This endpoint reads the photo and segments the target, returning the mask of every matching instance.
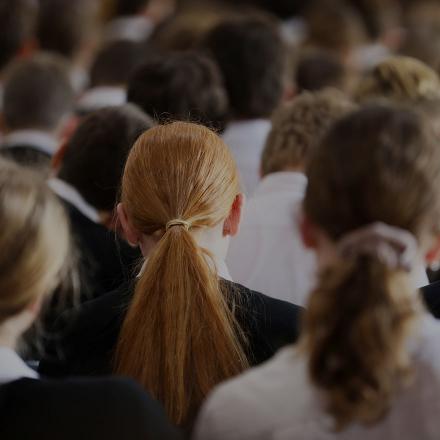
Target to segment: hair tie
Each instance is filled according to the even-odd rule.
[[[409,272],[412,270],[418,251],[418,245],[416,237],[410,232],[406,230],[378,222],[353,231],[342,237],[337,246],[339,253],[342,257],[357,257],[363,255],[375,257],[389,268],[395,270],[400,269]]]
[[[180,226],[184,227],[187,232],[191,227],[191,223],[182,219],[175,219],[170,221],[166,224],[166,226],[165,230],[167,231],[172,227],[176,226]]]

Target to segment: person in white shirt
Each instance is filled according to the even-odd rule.
[[[308,166],[309,181],[305,201],[305,215],[302,225],[302,234],[307,245],[315,248],[321,273],[319,283],[312,293],[303,323],[302,336],[298,346],[286,348],[266,364],[221,386],[213,392],[202,409],[195,431],[195,439],[225,440],[286,439],[310,440],[333,439],[362,440],[387,440],[437,439],[440,431],[440,355],[439,351],[440,323],[425,311],[419,292],[414,289],[408,274],[422,254],[429,262],[440,258],[438,213],[440,209],[440,151],[435,137],[424,120],[410,111],[384,106],[371,106],[345,117],[335,125],[317,149]]]
[[[51,159],[64,136],[71,121],[74,97],[72,88],[69,80],[68,67],[64,60],[54,55],[41,53],[24,60],[18,60],[10,66],[5,77],[2,115],[5,135],[0,150],[0,154],[9,158],[23,165],[48,171]]]
[[[230,103],[230,121],[223,135],[224,142],[230,147],[238,166],[241,177],[243,188],[246,194],[252,194],[259,181],[260,156],[267,136],[271,126],[269,118],[274,110],[283,99],[284,89],[285,52],[279,30],[272,22],[253,18],[243,18],[225,20],[213,28],[204,39],[203,44],[215,59],[221,70]]]
[[[245,207],[243,219],[238,236],[232,239],[227,259],[228,265],[235,280],[256,290],[262,291],[271,296],[301,305],[306,305],[306,297],[316,279],[314,254],[305,248],[301,239],[298,224],[301,217],[302,205],[307,183],[305,168],[314,146],[332,123],[356,107],[343,94],[333,90],[326,90],[319,93],[303,93],[290,103],[284,105],[275,112],[272,119],[272,126],[262,156],[261,167],[263,178]]]

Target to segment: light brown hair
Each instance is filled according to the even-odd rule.
[[[353,422],[372,424],[384,417],[392,405],[394,397],[407,383],[411,370],[407,341],[422,307],[406,271],[389,269],[374,256],[361,255],[353,258],[340,259],[322,272],[318,285],[311,295],[305,317],[303,343],[308,358],[309,372],[312,382],[322,393],[329,411],[336,423],[336,428],[341,429]],[[406,110],[398,110],[384,106],[372,106],[348,116],[336,124],[318,148],[308,168],[309,182],[304,203],[306,215],[336,243],[346,234],[371,223],[379,221],[411,232],[420,241],[439,233],[440,151],[431,131],[422,118]]]
[[[139,138],[130,153],[123,177],[121,199],[133,227],[145,234],[161,237],[136,284],[135,293],[127,312],[118,341],[115,359],[115,372],[137,379],[157,400],[161,401],[172,421],[180,425],[187,424],[208,392],[218,383],[242,371],[248,364],[243,348],[240,330],[231,311],[234,307],[222,286],[208,252],[198,247],[192,235],[192,230],[214,227],[227,218],[239,189],[239,181],[235,163],[226,145],[213,131],[196,124],[176,122],[150,129]],[[187,231],[183,225],[166,228],[167,223],[177,218],[190,223],[191,229]]]
[[[272,127],[262,154],[262,171],[263,175],[281,171],[291,168],[305,167],[307,160],[315,145],[325,133],[332,123],[350,111],[355,109],[355,105],[342,93],[332,89],[328,89],[317,93],[304,92],[291,102],[280,107],[274,114],[272,118]]]
[[[0,323],[20,312],[34,301],[49,294],[58,284],[60,274],[64,266],[70,248],[68,226],[66,217],[60,204],[41,178],[28,169],[23,169],[1,158],[0,166]]]
[[[386,99],[398,103],[405,103],[425,99],[437,99],[440,95],[440,79],[436,72],[424,63],[411,57],[399,56],[393,56],[380,63],[372,70],[365,75],[360,81],[355,92],[356,99],[360,102],[364,102],[381,99]]]

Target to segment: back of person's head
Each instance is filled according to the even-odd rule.
[[[151,0],[116,0],[114,6],[115,16],[125,16],[136,15],[144,11],[148,5]]]
[[[83,196],[86,201],[97,209],[103,211],[113,211],[116,203],[122,174],[126,159],[131,148],[141,134],[153,126],[152,120],[135,106],[129,105],[118,107],[109,107],[90,114],[82,121],[67,143],[59,172],[58,177],[71,185]]]
[[[262,155],[262,174],[265,175],[276,172],[291,170],[304,171],[309,157],[313,152],[314,147],[333,123],[347,113],[355,109],[354,105],[343,93],[329,89],[317,93],[304,92],[292,101],[280,107],[274,114],[272,118],[272,127],[267,139]]]
[[[193,417],[201,402],[217,383],[242,371],[247,365],[238,326],[228,306],[233,301],[222,287],[209,252],[198,246],[193,236],[204,229],[216,227],[227,219],[240,189],[238,171],[229,149],[215,133],[205,127],[185,122],[176,122],[171,124],[154,127],[141,136],[131,151],[125,169],[122,184],[122,202],[128,219],[137,230],[158,240],[137,282],[134,295],[120,333],[115,360],[115,372],[135,378],[157,399],[162,402],[172,421],[178,424],[186,424]]]
[[[40,47],[44,50],[58,53],[70,59],[75,58],[84,46],[85,44],[89,44],[92,36],[96,30],[97,24],[98,10],[96,0],[40,0],[40,6],[37,24],[36,34]]]
[[[4,68],[20,51],[26,43],[32,39],[33,35],[36,10],[32,0],[4,0],[0,2],[0,69]]]
[[[55,131],[72,110],[73,106],[73,92],[69,77],[68,65],[64,60],[53,55],[39,53],[31,58],[14,62],[6,72],[4,85],[3,108],[4,122],[9,130],[24,129],[38,129],[50,131]]]
[[[221,128],[224,124],[227,112],[227,99],[219,72],[215,64],[209,58],[195,52],[190,52],[154,56],[146,63],[135,71],[129,82],[127,100],[141,107],[145,112],[161,122],[172,120],[181,120],[201,123],[213,128]]]
[[[235,118],[258,118],[269,117],[281,100],[284,92],[284,78],[286,58],[285,49],[276,25],[268,20],[253,18],[246,19],[241,17],[223,21],[211,30],[204,39],[203,44],[217,62],[221,70],[229,97],[231,114]]]
[[[70,249],[68,225],[63,209],[47,186],[42,178],[31,171],[10,163],[4,160],[0,160],[0,282],[0,324],[18,314],[34,303],[51,293],[57,285]]]
[[[305,91],[317,91],[329,87],[336,88],[343,91],[346,90],[348,81],[346,68],[339,58],[330,52],[322,51],[315,51],[301,57],[297,65],[295,79],[296,87],[300,92]]]
[[[305,14],[308,32],[308,45],[333,51],[338,54],[343,56],[348,54],[354,47],[365,42],[366,34],[365,28],[361,18],[357,11],[343,0],[314,0],[309,2],[309,6]]]
[[[181,12],[172,16],[156,27],[148,42],[156,49],[160,51],[167,52],[191,50],[197,49],[202,41],[207,32],[211,30],[224,17],[224,12],[222,8],[210,9],[200,8],[192,9]]]
[[[361,102],[384,99],[399,103],[406,103],[426,99],[435,99],[439,97],[440,93],[440,80],[438,74],[432,69],[420,61],[409,57],[399,56],[393,56],[380,63],[363,77],[360,81],[355,92],[356,99]]]
[[[143,53],[142,45],[138,43],[126,40],[122,40],[109,43],[106,45],[97,53],[90,70],[90,87],[107,86],[122,86],[127,84],[131,75],[138,66],[142,63]]]
[[[334,247],[337,256],[321,272],[319,284],[311,294],[304,322],[304,347],[309,359],[309,372],[312,382],[322,393],[327,410],[333,416],[337,428],[341,429],[352,423],[373,424],[383,418],[392,407],[395,396],[406,384],[411,365],[407,339],[422,308],[418,294],[413,287],[409,274],[415,255],[406,256],[405,252],[417,254],[428,242],[432,243],[439,234],[440,196],[440,153],[437,140],[423,118],[409,111],[378,105],[365,108],[337,122],[312,156],[307,172],[309,180],[304,205],[306,217]]]

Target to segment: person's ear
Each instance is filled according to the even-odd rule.
[[[316,228],[314,224],[310,220],[305,213],[302,213],[301,217],[299,220],[299,227],[303,243],[306,248],[310,248],[315,249],[317,246],[317,237]]]
[[[440,266],[440,236],[436,237],[432,245],[428,251],[425,255],[425,260],[429,267],[433,267],[435,266],[436,268]]]
[[[223,235],[225,236],[229,235],[234,236],[238,233],[241,220],[243,207],[244,203],[244,194],[238,194],[235,198],[231,208],[231,210],[227,218],[224,223],[223,230]]]
[[[141,239],[141,235],[131,224],[128,218],[123,204],[119,203],[117,206],[117,213],[119,222],[122,228],[123,236],[129,244],[133,247],[137,247]]]

